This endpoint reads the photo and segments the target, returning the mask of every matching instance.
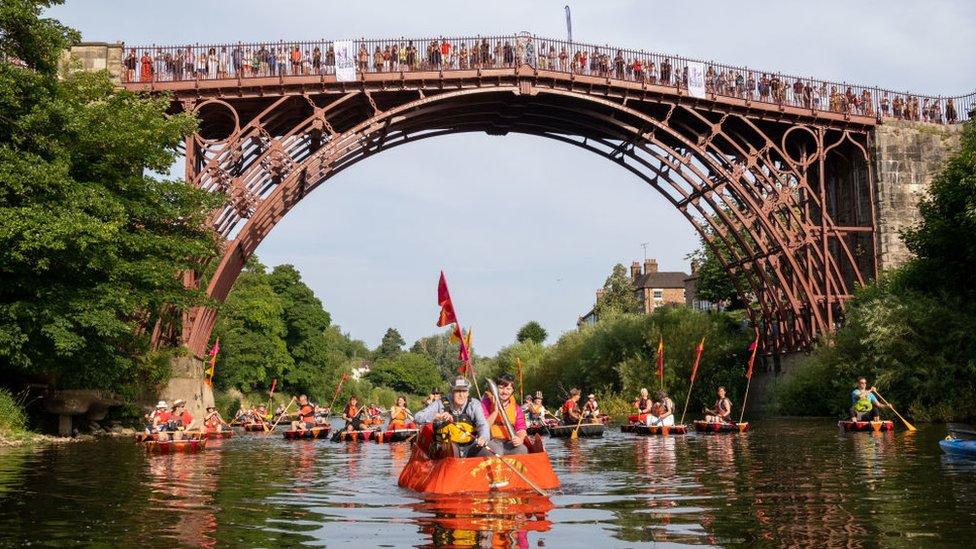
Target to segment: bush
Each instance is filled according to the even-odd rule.
[[[21,399],[16,397],[5,389],[0,388],[0,434],[7,435],[13,435],[22,434],[26,429],[26,417],[23,411]]]

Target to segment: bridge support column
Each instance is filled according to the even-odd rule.
[[[214,405],[214,395],[211,387],[204,382],[205,363],[200,359],[192,356],[174,357],[171,362],[171,377],[167,385],[161,393],[159,398],[170,404],[177,399],[182,399],[186,401],[187,409],[196,421],[202,421],[206,407]]]
[[[962,125],[948,126],[915,122],[889,121],[875,129],[872,151],[876,181],[874,198],[876,206],[877,224],[876,250],[879,271],[894,268],[905,263],[911,256],[899,233],[919,222],[920,218],[917,207],[932,181],[942,168],[948,158],[959,149]]]

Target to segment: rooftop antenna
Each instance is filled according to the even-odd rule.
[[[647,248],[649,244],[649,242],[645,242],[640,245],[642,246],[644,253],[644,259],[646,262],[647,258]]]

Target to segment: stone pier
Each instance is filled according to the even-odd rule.
[[[175,357],[171,363],[171,378],[159,397],[170,404],[177,399],[182,399],[186,401],[188,410],[195,420],[202,420],[206,407],[214,405],[214,398],[212,388],[204,382],[204,375],[205,365],[203,361],[195,357]]]
[[[107,70],[112,81],[116,84],[121,84],[121,76],[123,56],[123,43],[115,43],[86,42],[74,45],[64,53],[61,62],[62,70],[67,73],[78,71],[94,71]]]
[[[873,144],[874,171],[876,184],[875,201],[877,220],[877,255],[879,272],[905,263],[910,258],[910,253],[901,238],[900,231],[915,225],[920,219],[917,207],[936,174],[941,170],[949,156],[959,150],[962,125],[948,126],[916,122],[886,121],[875,129]]]

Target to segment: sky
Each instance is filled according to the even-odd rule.
[[[293,263],[344,331],[374,347],[388,327],[396,327],[408,343],[437,331],[436,279],[444,269],[461,323],[473,327],[475,352],[486,356],[513,342],[519,326],[532,319],[546,327],[551,341],[575,327],[577,318],[592,307],[595,295],[615,263],[642,261],[646,242],[648,257],[657,258],[661,270],[689,272],[686,256],[699,245],[690,224],[659,195],[623,168],[573,147],[534,137],[465,134],[438,138],[391,149],[337,175],[308,196],[277,225],[256,252],[264,264]],[[970,0],[789,2],[760,0],[632,1],[570,2],[574,40],[673,54],[774,71],[930,94],[958,95],[975,89],[976,2]],[[70,0],[46,13],[81,31],[84,40],[169,45],[186,43],[495,34],[528,31],[540,36],[566,37],[564,1],[495,0],[487,3],[456,2],[247,0],[217,1]]]

